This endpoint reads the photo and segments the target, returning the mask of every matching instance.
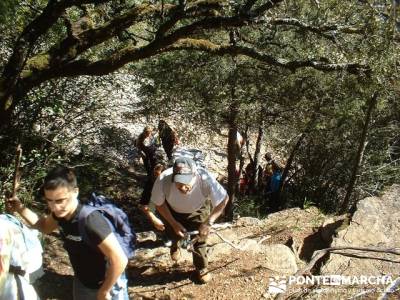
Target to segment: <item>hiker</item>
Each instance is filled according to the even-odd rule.
[[[279,210],[280,200],[280,193],[282,177],[282,170],[281,166],[277,163],[273,161],[271,165],[272,169],[272,174],[270,180],[269,189],[267,192],[267,196],[269,199],[271,212],[275,212]]]
[[[44,274],[41,268],[42,262],[42,248],[36,232],[25,227],[19,220],[10,215],[2,214],[0,216],[0,300],[14,300],[25,299],[34,300],[39,299],[32,285],[32,283],[39,277],[35,275],[40,271],[40,275]]]
[[[136,147],[140,150],[140,154],[142,158],[146,171],[149,176],[151,176],[152,172],[153,169],[156,163],[155,153],[156,151],[156,146],[154,143],[153,138],[152,140],[153,131],[152,127],[148,126],[146,126],[136,140]]]
[[[251,161],[246,165],[244,175],[246,179],[246,186],[245,193],[246,195],[250,195],[254,193],[254,163],[255,162]]]
[[[264,189],[264,193],[266,194],[270,193],[271,189],[271,180],[273,173],[272,166],[269,164],[267,164],[264,169],[263,172],[263,177],[262,181]]]
[[[264,158],[266,161],[266,163],[263,170],[263,178],[264,192],[267,196],[268,195],[271,193],[271,180],[273,173],[273,169],[272,165],[274,162],[273,158],[272,157],[272,153],[268,152],[266,152],[264,156]]]
[[[168,160],[171,160],[172,158],[173,149],[180,143],[179,140],[178,136],[175,130],[170,127],[164,120],[160,120],[158,124],[159,137],[160,137],[162,145],[164,149],[167,156]]]
[[[208,265],[206,239],[210,231],[211,226],[222,213],[228,201],[228,196],[225,190],[205,169],[196,166],[195,162],[191,158],[185,157],[180,157],[175,160],[172,168],[165,170],[155,181],[152,192],[151,199],[164,221],[166,233],[172,241],[172,245],[170,249],[171,258],[175,261],[179,261],[180,253],[178,242],[185,237],[185,232],[199,230],[199,237],[193,244],[194,251],[192,253],[197,279],[204,284],[212,278],[207,269]],[[213,208],[210,213],[209,203],[206,199],[210,199]]]
[[[151,211],[149,205],[151,196],[151,192],[155,181],[161,173],[165,170],[165,166],[162,164],[158,164],[154,167],[153,171],[153,175],[148,177],[143,190],[140,201],[140,207],[147,217],[151,222],[156,229],[160,231],[164,231],[165,227],[163,222]]]
[[[235,145],[236,151],[236,158],[237,160],[241,160],[243,155],[243,147],[245,143],[245,139],[244,138],[240,133],[238,130],[236,133]]]
[[[73,171],[67,167],[59,166],[49,171],[44,180],[41,191],[51,213],[40,217],[30,209],[24,206],[17,197],[9,199],[6,204],[9,211],[17,212],[26,220],[28,224],[44,233],[50,233],[60,227],[65,249],[68,253],[74,273],[73,290],[73,300],[129,299],[127,289],[127,280],[125,276],[125,269],[128,259],[109,222],[100,211],[96,210],[86,216],[83,229],[92,244],[86,242],[80,228],[80,213],[84,211],[85,206],[80,203],[78,199],[79,190],[76,177]]]

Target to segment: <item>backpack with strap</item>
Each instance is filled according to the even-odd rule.
[[[19,248],[18,251],[14,251],[18,257],[14,257],[12,255],[10,263],[11,270],[19,270],[18,272],[22,275],[27,274],[31,274],[37,271],[41,268],[42,264],[42,256],[43,250],[42,246],[38,237],[39,234],[37,230],[31,229],[29,228],[16,218],[14,216],[7,214],[1,214],[0,217],[3,220],[10,223],[18,232],[14,232],[14,239],[22,239],[18,243]]]
[[[78,217],[78,223],[79,231],[83,241],[92,247],[97,248],[90,240],[85,229],[86,217],[94,211],[100,211],[105,217],[117,239],[128,259],[132,258],[134,255],[136,240],[136,235],[130,224],[128,217],[124,211],[115,205],[113,201],[103,196],[92,193],[88,202],[83,205]]]
[[[39,299],[32,285],[33,282],[44,274],[42,267],[42,254],[43,250],[38,235],[38,231],[29,228],[12,215],[4,214],[0,214],[0,222],[3,232],[9,232],[10,236],[9,244],[1,245],[9,247],[9,262],[6,260],[9,264],[8,272],[2,279],[0,291],[0,300],[8,300],[12,299],[25,300],[30,299],[35,300]]]
[[[200,186],[202,194],[206,199],[210,194],[211,190],[211,184],[210,180],[212,180],[212,178],[208,171],[206,169],[199,167],[197,167],[197,176],[200,176],[201,180],[200,181]],[[173,174],[170,174],[165,177],[162,181],[162,189],[166,199],[168,201],[169,196],[171,192],[171,188],[173,184],[172,177],[173,179]]]
[[[205,168],[205,156],[203,152],[201,150],[192,148],[187,149],[187,148],[180,147],[173,150],[172,155],[172,157],[169,163],[170,166],[172,166],[178,157],[185,157],[190,158],[195,162],[196,166],[201,168]]]

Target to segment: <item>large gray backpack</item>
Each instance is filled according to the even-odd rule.
[[[208,171],[205,169],[201,167],[197,167],[197,175],[195,175],[201,178],[200,182],[202,194],[206,198],[210,195],[211,191],[211,182],[212,178]],[[171,192],[171,188],[173,184],[172,180],[173,178],[173,174],[171,174],[163,178],[162,182],[163,186],[162,185],[163,192],[167,201]]]
[[[171,166],[172,167],[177,158],[181,157],[185,157],[190,158],[194,161],[197,167],[201,168],[205,168],[205,156],[203,152],[201,150],[193,148],[189,148],[179,147],[180,148],[175,148],[172,153],[172,157],[169,162],[169,166]]]

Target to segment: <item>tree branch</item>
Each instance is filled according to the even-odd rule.
[[[328,32],[341,32],[349,34],[363,34],[365,30],[352,26],[341,25],[335,24],[329,24],[318,26],[313,26],[294,18],[266,18],[265,23],[273,25],[279,25],[294,26],[310,31],[320,34]]]
[[[249,13],[252,16],[259,16],[263,14],[265,12],[271,9],[284,0],[268,0],[267,2],[262,5],[259,6]],[[251,0],[250,3],[252,2]]]
[[[4,68],[0,82],[0,111],[4,112],[14,107],[12,100],[10,102],[10,97],[16,87],[19,77],[19,75],[23,68],[29,54],[32,45],[55,24],[58,19],[62,16],[66,9],[75,5],[98,2],[107,2],[111,0],[101,0],[97,1],[93,0],[49,0],[47,5],[44,9],[42,13],[29,23],[17,40],[13,49],[13,53]]]
[[[331,253],[336,254],[337,254],[349,257],[364,259],[370,259],[379,260],[387,262],[396,263],[400,264],[400,260],[394,260],[383,258],[372,256],[361,255],[350,253],[338,251],[331,251]]]
[[[367,65],[355,63],[328,63],[324,61],[320,61],[311,59],[307,60],[294,60],[290,61],[285,59],[277,59],[272,56],[256,50],[256,49],[243,46],[225,45],[217,45],[207,40],[193,39],[181,39],[176,43],[166,48],[166,51],[189,50],[196,50],[203,51],[218,55],[224,55],[228,54],[233,55],[244,55],[266,63],[270,65],[276,66],[292,70],[293,71],[300,68],[309,67],[322,71],[337,71],[344,70],[353,74],[370,73],[370,69]]]

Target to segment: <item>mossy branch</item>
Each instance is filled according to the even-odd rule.
[[[258,49],[237,45],[217,45],[207,40],[195,39],[182,39],[165,50],[167,51],[192,50],[205,51],[217,55],[242,55],[250,57],[273,66],[285,68],[294,71],[300,68],[310,67],[322,71],[346,71],[353,74],[368,74],[370,70],[369,66],[357,63],[330,63],[326,61],[321,61],[313,59],[301,60],[289,60],[277,58],[257,50]]]

